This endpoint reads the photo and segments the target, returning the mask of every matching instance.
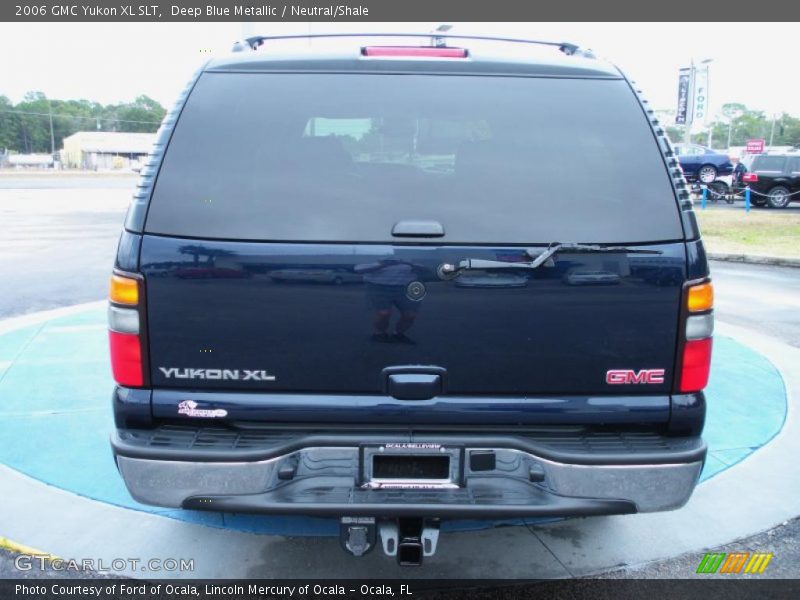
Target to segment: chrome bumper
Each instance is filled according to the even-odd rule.
[[[698,480],[704,460],[671,464],[567,464],[516,449],[480,447],[480,451],[494,450],[497,466],[490,472],[472,470],[467,459],[461,467],[463,475],[459,489],[437,489],[433,486],[410,486],[406,489],[377,490],[360,481],[360,447],[308,447],[264,460],[250,461],[198,462],[117,455],[118,468],[133,498],[145,504],[211,510],[256,512],[276,514],[393,516],[392,511],[439,517],[470,517],[559,516],[664,511],[678,508],[687,502]],[[462,455],[469,456],[468,446]]]

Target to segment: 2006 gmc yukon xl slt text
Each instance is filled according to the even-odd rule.
[[[146,504],[202,510],[340,518],[344,548],[359,556],[375,545],[409,565],[434,552],[442,519],[598,515],[670,510],[687,503],[706,458],[702,432],[713,323],[709,270],[685,182],[663,130],[631,84],[616,68],[566,44],[514,44],[462,38],[432,48],[416,37],[380,45],[352,37],[323,52],[282,40],[248,39],[242,52],[211,60],[192,80],[173,111],[167,115],[127,216],[112,280],[109,315],[116,429],[111,441],[119,470],[134,498]]]

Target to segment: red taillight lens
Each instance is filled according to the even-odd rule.
[[[697,392],[706,387],[708,381],[710,368],[712,345],[712,338],[697,340],[690,340],[685,343],[683,352],[681,372],[680,391],[684,393]]]
[[[362,55],[372,57],[425,57],[448,58],[466,58],[468,55],[467,50],[462,48],[436,47],[408,47],[392,46],[374,47],[362,47]]]
[[[115,331],[109,331],[110,351],[113,377],[118,384],[126,386],[143,386],[142,364],[140,340],[138,335],[119,333]]]
[[[745,182],[757,182],[758,180],[758,175],[755,173],[744,173],[742,176],[742,181]]]

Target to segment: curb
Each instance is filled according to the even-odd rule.
[[[61,559],[55,555],[21,544],[0,535],[0,548],[16,554],[41,557],[48,562],[56,561]]]
[[[0,319],[0,334],[31,325],[45,323],[53,319],[78,313],[105,305],[109,302],[105,299],[68,306],[11,316]]]
[[[767,265],[800,268],[800,258],[774,257],[776,256],[738,254],[709,252],[707,255],[710,260],[758,265]]]

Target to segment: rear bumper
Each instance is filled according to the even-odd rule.
[[[697,482],[705,458],[706,446],[699,438],[664,438],[650,434],[603,434],[598,437],[576,436],[574,432],[502,436],[492,434],[422,433],[340,433],[260,432],[256,435],[222,429],[194,429],[183,427],[162,427],[156,430],[119,430],[111,439],[117,465],[132,496],[142,504],[218,511],[337,517],[348,516],[390,517],[491,518],[617,514],[671,510],[686,504]],[[419,485],[378,489],[364,478],[364,449],[389,444],[435,444],[452,450],[457,484],[438,487]],[[472,463],[471,457],[474,452],[495,454],[492,468]]]

